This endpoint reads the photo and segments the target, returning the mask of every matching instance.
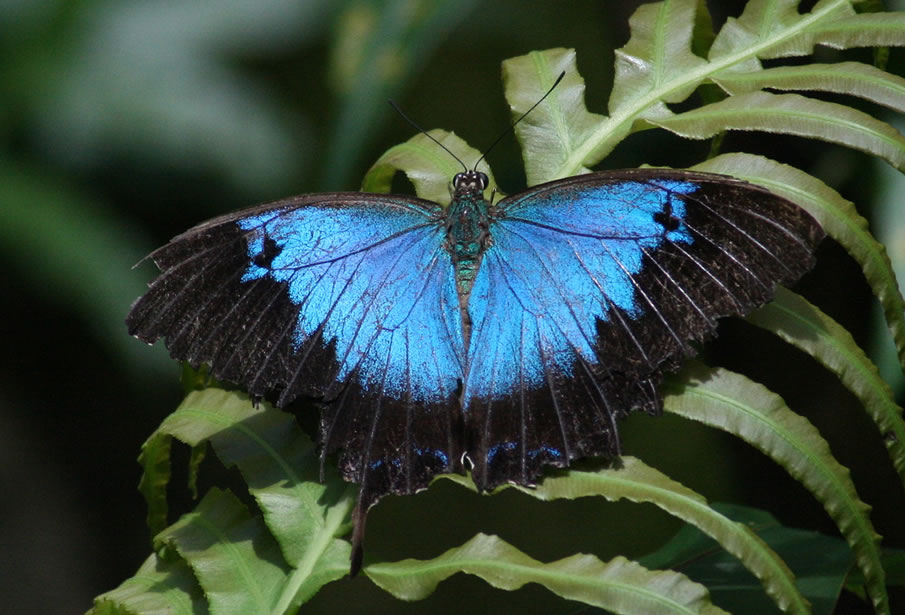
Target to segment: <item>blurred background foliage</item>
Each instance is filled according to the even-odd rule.
[[[150,250],[204,218],[299,192],[355,189],[372,160],[414,131],[385,104],[392,97],[425,128],[452,129],[480,150],[510,123],[499,80],[502,59],[553,46],[576,47],[590,109],[603,114],[612,78],[613,51],[628,40],[627,19],[641,1],[447,0],[232,0],[215,2],[76,0],[0,0],[0,265],[5,273],[0,377],[0,591],[10,612],[82,613],[96,596],[132,574],[150,549],[135,462],[142,441],[180,401],[179,368],[161,347],[150,348],[127,336],[122,318],[155,272],[150,264],[131,269]],[[478,497],[444,481],[414,498],[387,498],[371,513],[368,548],[389,559],[432,556],[482,530],[534,548],[529,555],[545,560],[580,551],[637,557],[656,548],[677,529],[677,522],[648,507],[584,501],[540,504],[511,491],[492,498]],[[730,322],[706,353],[707,361],[743,371],[778,392],[826,435],[840,461],[851,468],[887,545],[905,547],[901,512],[905,506],[898,482],[871,423],[835,379],[788,347],[743,322]],[[836,534],[832,523],[801,486],[741,442],[674,417],[653,420],[639,415],[625,424],[625,449],[715,500],[729,500],[769,509],[785,524]],[[885,240],[902,281],[905,256],[902,175],[855,152],[801,139],[728,134],[722,149],[763,153],[811,172],[855,202]],[[901,377],[886,329],[857,267],[835,245],[824,245],[818,268],[800,288],[870,349],[903,400]],[[628,138],[603,164],[607,169],[649,163],[688,166],[706,157],[709,143],[684,141],[658,130]],[[547,595],[536,586],[511,594],[490,590],[478,580],[454,578],[412,612],[437,606],[543,609]],[[360,577],[351,603],[347,585],[324,591],[306,608],[360,612],[399,607]],[[507,138],[488,157],[505,192],[525,187],[517,143]],[[716,28],[745,2],[711,2]],[[575,533],[577,517],[604,528],[598,537]],[[904,74],[901,50],[892,50],[891,73]]]

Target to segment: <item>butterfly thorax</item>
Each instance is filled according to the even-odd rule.
[[[482,195],[488,179],[482,172],[459,173],[454,180],[455,193],[446,213],[447,237],[446,246],[451,255],[454,267],[457,286],[460,298],[469,294],[478,270],[481,258],[489,243],[489,205]]]
[[[457,174],[453,180],[454,194],[446,214],[447,236],[446,247],[452,258],[459,302],[464,324],[466,344],[470,334],[470,319],[466,308],[482,257],[490,242],[489,225],[489,204],[483,195],[488,183],[488,177],[481,172],[470,171]]]

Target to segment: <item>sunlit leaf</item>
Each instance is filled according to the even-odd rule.
[[[175,558],[171,561],[166,561],[153,553],[141,566],[137,572],[118,587],[97,597],[94,606],[86,615],[196,615],[207,612],[203,594],[191,570],[182,560]]]
[[[905,79],[860,62],[841,62],[833,64],[811,64],[796,66],[781,66],[750,72],[728,72],[715,75],[714,80],[730,94],[741,94],[766,88],[785,90],[803,90],[833,92],[859,97],[888,107],[899,112],[905,112]]]
[[[599,126],[603,118],[588,111],[585,105],[585,90],[584,81],[578,72],[574,50],[555,49],[510,59],[503,62],[503,78],[507,100],[513,112],[513,119],[518,119],[541,99],[561,73],[566,73],[563,79],[545,100],[519,122],[514,129],[523,145],[523,156],[528,184],[532,185],[555,179],[550,173],[564,164],[578,143],[587,140]]]
[[[267,533],[262,522],[251,516],[248,510],[230,493],[215,488],[210,490],[195,509],[158,535],[155,540],[158,544],[172,549],[180,555],[192,570],[200,585],[212,612],[226,614],[265,613],[276,600],[283,579],[289,572],[289,567],[282,561],[277,544]]]
[[[849,107],[792,94],[775,95],[760,91],[736,96],[667,118],[653,120],[656,124],[686,138],[699,139],[709,138],[725,130],[761,131],[808,137],[845,145],[881,157],[897,168],[905,170],[905,137],[888,124]]]
[[[382,588],[405,600],[419,600],[433,592],[439,582],[458,572],[476,575],[499,589],[514,590],[528,583],[538,583],[561,597],[606,609],[615,613],[700,613],[715,614],[724,612],[709,603],[706,589],[673,572],[647,570],[635,562],[619,557],[605,563],[590,555],[576,555],[546,564],[534,560],[497,537],[479,534],[460,547],[455,548],[432,560],[421,561],[411,559],[389,564],[376,564],[366,567],[367,575]]]
[[[163,441],[174,437],[195,448],[208,441],[223,464],[237,466],[263,515],[260,520],[236,509],[236,523],[245,523],[244,527],[255,527],[256,536],[267,545],[272,541],[281,555],[280,560],[292,567],[291,573],[284,574],[275,590],[276,599],[285,607],[302,604],[324,584],[349,574],[350,543],[336,537],[348,531],[347,518],[354,503],[354,489],[329,489],[338,479],[326,484],[318,483],[319,459],[312,442],[301,431],[292,415],[263,405],[255,406],[244,396],[214,388],[191,392],[177,410],[168,417],[146,443],[142,458],[145,469],[142,485],[156,524],[160,524],[166,513],[165,489],[168,478],[168,447]],[[190,523],[204,525],[205,515]],[[228,496],[207,494],[218,500]],[[184,519],[176,523],[181,527],[189,522]],[[163,532],[173,532],[172,526]]]
[[[631,108],[656,93],[657,103],[641,107],[642,111],[636,117],[640,119],[658,118],[671,115],[663,103],[679,102],[685,99],[699,83],[692,75],[702,75],[706,64],[704,59],[693,54],[691,41],[696,3],[692,0],[671,0],[643,5],[632,15],[629,23],[632,35],[628,43],[616,52],[616,76],[609,102],[609,110],[614,115],[620,108]],[[680,86],[675,78],[683,74],[685,83]]]
[[[422,198],[448,205],[451,197],[451,180],[455,174],[471,167],[481,156],[480,152],[467,144],[454,133],[437,130],[431,130],[428,134],[439,142],[442,146],[423,134],[417,134],[404,143],[395,146],[386,151],[371,167],[363,180],[362,191],[384,193],[390,191],[394,174],[399,171],[403,171],[414,186],[418,195]],[[489,183],[488,189],[492,191],[497,189],[492,172],[484,160],[476,167],[488,175]],[[460,165],[457,158],[467,166]]]

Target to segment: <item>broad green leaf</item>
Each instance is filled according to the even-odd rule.
[[[212,388],[190,393],[176,410],[165,419],[155,434],[168,434],[193,447],[209,440],[224,465],[235,465],[240,469],[272,530],[281,540],[288,562],[297,561],[304,546],[323,529],[325,507],[317,502],[323,497],[325,487],[313,481],[318,474],[318,458],[313,444],[300,430],[293,416],[262,404],[256,408],[245,396]]]
[[[447,205],[451,198],[451,181],[455,174],[464,171],[463,165],[469,168],[481,158],[481,153],[471,147],[454,133],[436,129],[427,132],[442,145],[442,147],[423,134],[417,134],[404,143],[391,147],[374,163],[367,173],[362,183],[362,191],[385,193],[391,190],[393,177],[397,171],[403,171],[414,186],[418,195],[422,198]],[[482,160],[477,168],[488,175],[490,182],[488,188],[492,191],[496,190],[496,184],[491,171],[486,161]],[[461,165],[456,159],[462,161]]]
[[[900,112],[905,112],[905,79],[860,62],[840,62],[833,64],[810,64],[795,66],[779,66],[772,68],[747,72],[726,72],[715,75],[714,80],[728,93],[736,95],[768,88],[783,90],[803,90],[831,92],[859,97],[885,106]]]
[[[348,530],[347,517],[355,501],[354,487],[329,489],[342,481],[318,483],[319,465],[315,447],[299,428],[293,416],[263,404],[256,407],[243,395],[211,388],[190,393],[176,411],[167,417],[149,441],[151,451],[163,451],[158,439],[174,437],[195,448],[208,441],[224,465],[235,465],[240,471],[263,516],[267,529],[280,548],[283,557],[294,569],[281,586],[279,598],[284,605],[299,604],[315,593],[319,586],[348,574],[351,547],[348,542],[335,538]],[[145,459],[146,473],[157,472],[144,479],[158,487],[163,483],[156,470],[161,464],[158,453]],[[163,496],[155,493],[149,502],[154,503]]]
[[[630,107],[654,92],[658,92],[658,103],[644,106],[637,119],[659,118],[672,115],[663,103],[680,102],[690,95],[699,82],[690,77],[698,75],[701,80],[706,60],[692,53],[692,36],[697,2],[693,0],[668,0],[661,2],[642,5],[631,17],[629,23],[632,36],[626,45],[616,51],[615,71],[616,75],[608,106],[612,114],[621,108]],[[686,83],[677,88],[676,78],[680,74]]]
[[[879,549],[879,537],[874,530],[868,515],[870,507],[860,500],[848,471],[835,460],[825,440],[807,419],[791,411],[780,398],[761,385],[723,369],[708,369],[692,361],[682,381],[687,383],[680,394],[667,394],[664,399],[663,409],[726,431],[746,441],[785,468],[791,476],[804,485],[824,507],[854,552],[856,561],[866,577],[868,590],[876,610],[881,613],[890,613]]]
[[[242,503],[231,493],[212,487],[194,510],[155,537],[158,546],[173,549],[190,567],[203,591],[212,613],[246,615],[257,613],[269,614],[278,597],[284,579],[290,571],[280,555],[279,547],[267,531],[260,518],[252,517]]]
[[[905,170],[905,137],[888,124],[849,107],[792,94],[773,95],[763,91],[736,96],[670,117],[651,121],[657,125],[686,138],[699,139],[709,138],[725,130],[765,131],[813,138],[845,145],[881,157],[897,168]]]
[[[552,49],[510,59],[503,62],[503,78],[506,98],[513,112],[513,120],[518,119],[542,98],[562,72],[566,73],[563,80],[545,99],[516,125],[515,130],[522,147],[522,151],[528,185],[534,185],[554,179],[551,173],[563,165],[577,144],[587,139],[599,126],[604,117],[589,112],[584,104],[585,88],[583,79],[577,70],[574,50]],[[585,167],[579,172],[588,172]]]
[[[855,342],[849,332],[802,297],[780,287],[777,291],[773,301],[748,316],[749,321],[775,333],[813,357],[837,375],[839,379],[860,401],[877,426],[893,463],[905,485],[905,423],[902,418],[903,410],[896,404],[891,388],[880,376],[877,368]]]
[[[203,594],[191,570],[182,560],[173,557],[172,561],[164,561],[157,554],[152,554],[141,566],[137,572],[118,587],[97,597],[93,608],[86,615],[196,615],[207,612]]]
[[[576,555],[545,564],[531,558],[495,536],[479,534],[460,547],[455,548],[434,559],[425,561],[409,559],[394,563],[376,564],[366,567],[366,573],[378,585],[403,600],[420,600],[434,591],[438,583],[459,571],[478,576],[496,588],[514,590],[528,583],[538,583],[561,597],[606,609],[612,612],[630,614],[655,613],[659,614],[724,613],[709,602],[705,587],[688,581],[683,575],[668,571],[650,571],[620,556],[606,563],[590,555]]]
[[[795,574],[796,584],[811,604],[811,610],[814,615],[832,615],[844,583],[853,563],[852,551],[843,540],[810,531],[784,527],[768,512],[732,504],[714,503],[712,507],[733,520],[746,526],[781,556]],[[737,614],[746,613],[774,613],[775,607],[762,592],[760,585],[750,572],[709,537],[693,526],[687,525],[659,550],[638,560],[645,567],[673,569],[684,573],[707,586],[715,603]]]
[[[758,156],[737,153],[719,156],[694,167],[698,170],[731,175],[766,187],[772,191],[797,203],[815,217],[830,236],[844,247],[847,251],[860,265],[868,282],[882,306],[898,352],[900,364],[905,368],[905,303],[885,249],[869,232],[867,221],[858,214],[853,204],[843,198],[836,192],[815,178],[795,168]]]

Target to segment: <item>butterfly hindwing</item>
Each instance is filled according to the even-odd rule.
[[[689,172],[651,169],[596,173],[542,185],[501,201],[490,231],[494,241],[484,256],[469,306],[475,323],[466,384],[466,421],[473,440],[469,453],[478,486],[492,487],[506,481],[526,482],[537,478],[543,465],[564,466],[577,457],[614,455],[619,446],[615,420],[634,408],[657,413],[661,405],[655,390],[663,373],[676,368],[680,360],[692,352],[692,343],[712,336],[718,317],[746,313],[769,300],[777,283],[796,281],[812,264],[812,252],[823,231],[802,209],[767,191],[727,177]]]

